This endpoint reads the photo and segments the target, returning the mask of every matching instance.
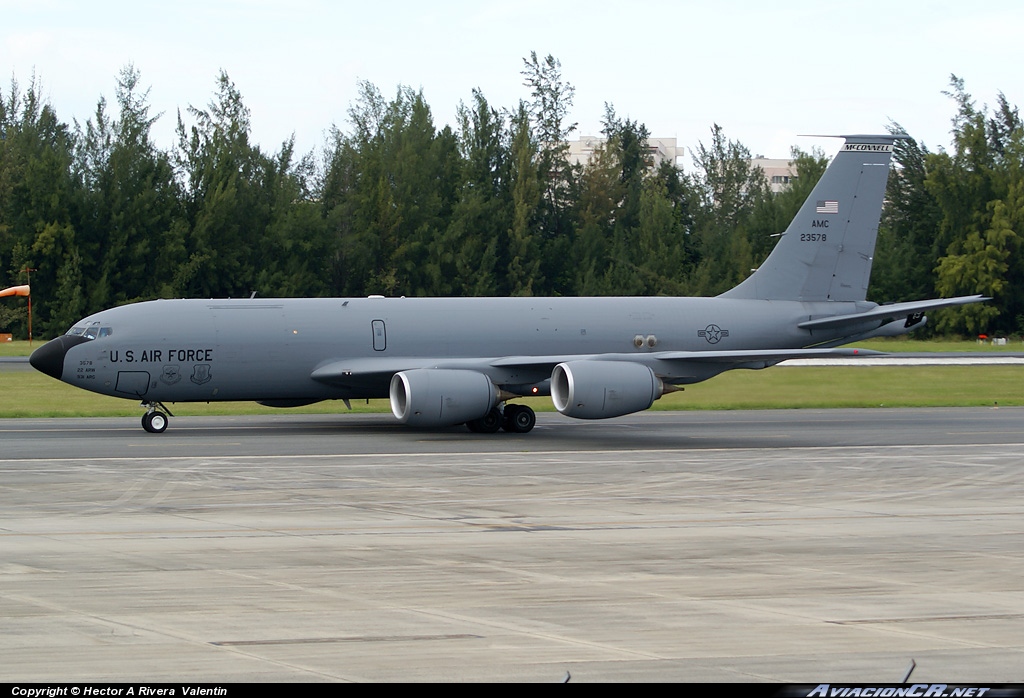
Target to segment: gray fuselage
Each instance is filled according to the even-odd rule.
[[[547,362],[509,368],[491,365],[494,358],[517,357],[623,355],[622,359],[651,353],[798,348],[826,342],[840,336],[797,329],[796,323],[817,317],[854,312],[875,304],[732,300],[722,298],[612,297],[604,298],[410,298],[190,300],[158,300],[106,310],[81,320],[75,328],[100,328],[95,339],[75,345],[66,352],[61,380],[93,392],[157,402],[242,400],[289,401],[387,397],[391,375],[400,370],[425,367],[468,368],[488,375],[496,385],[538,384],[542,394],[552,369]],[[668,383],[690,383],[708,378],[731,366],[676,361],[657,371]]]

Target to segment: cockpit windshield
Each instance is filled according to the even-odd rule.
[[[112,328],[105,326],[101,326],[100,322],[96,321],[87,324],[75,326],[68,330],[66,334],[76,336],[81,336],[87,339],[93,339],[102,338],[113,334]]]

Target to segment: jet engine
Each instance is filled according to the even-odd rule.
[[[601,419],[615,417],[647,409],[666,391],[663,383],[648,366],[631,362],[582,360],[561,363],[554,368],[551,379],[551,394],[554,405],[559,412],[567,416],[582,419]]]
[[[390,384],[390,401],[393,414],[400,422],[416,427],[435,427],[456,425],[486,416],[498,403],[498,390],[488,377],[476,371],[439,369],[414,369],[395,373]]]

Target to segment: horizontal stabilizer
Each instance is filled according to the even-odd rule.
[[[968,304],[989,300],[989,298],[979,295],[952,298],[890,304],[878,306],[865,312],[810,320],[799,323],[798,327],[802,329],[813,330],[835,329],[847,326],[853,326],[862,324],[868,321],[878,320],[880,324],[906,318],[939,308]]]

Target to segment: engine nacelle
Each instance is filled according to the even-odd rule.
[[[498,402],[498,390],[488,377],[477,371],[437,369],[415,369],[397,373],[393,376],[390,386],[390,401],[393,414],[400,422],[416,427],[434,427],[455,425],[485,416]]]
[[[567,416],[582,419],[600,419],[616,417],[647,409],[665,392],[663,383],[650,368],[641,364],[619,361],[603,361],[581,360],[558,364],[553,370],[551,380],[551,394],[555,409]]]

